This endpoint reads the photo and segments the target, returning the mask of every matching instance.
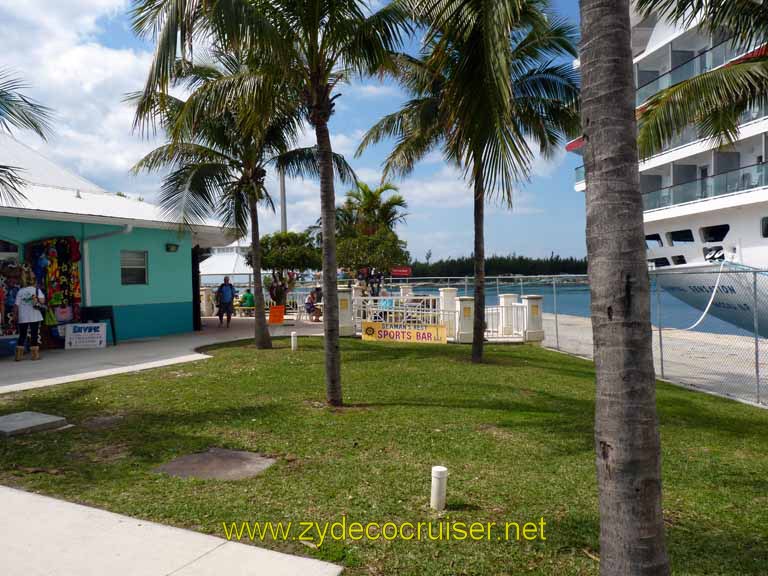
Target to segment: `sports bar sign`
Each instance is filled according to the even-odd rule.
[[[418,328],[402,328],[389,326],[380,322],[363,322],[362,339],[370,341],[400,342],[409,343],[437,343],[442,344],[447,343],[445,325],[437,325],[425,326]]]
[[[412,268],[409,266],[397,266],[391,268],[390,273],[392,277],[412,277]]]

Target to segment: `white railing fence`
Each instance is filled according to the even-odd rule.
[[[520,303],[498,306],[486,307],[485,317],[486,323],[486,338],[524,338],[527,328],[527,305]]]

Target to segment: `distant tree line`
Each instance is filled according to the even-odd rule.
[[[587,258],[566,258],[553,254],[547,258],[534,258],[514,254],[505,256],[494,255],[486,258],[485,267],[488,276],[505,275],[546,275],[569,274],[587,274]],[[474,261],[472,256],[444,259],[431,262],[414,261],[412,265],[413,275],[418,277],[429,276],[472,276],[474,269]]]

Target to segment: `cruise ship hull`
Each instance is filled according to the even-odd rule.
[[[699,310],[742,329],[754,333],[755,321],[755,308],[757,304],[757,322],[758,334],[762,337],[768,337],[768,273],[729,263],[721,263],[687,267],[683,270],[657,272],[656,280],[661,288],[674,297]]]

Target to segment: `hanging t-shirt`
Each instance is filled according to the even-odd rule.
[[[45,303],[45,296],[41,290],[33,286],[28,286],[20,289],[16,295],[15,304],[18,308],[18,323],[21,324],[39,322],[43,322],[43,317],[40,311],[35,308],[35,295],[40,303]]]

